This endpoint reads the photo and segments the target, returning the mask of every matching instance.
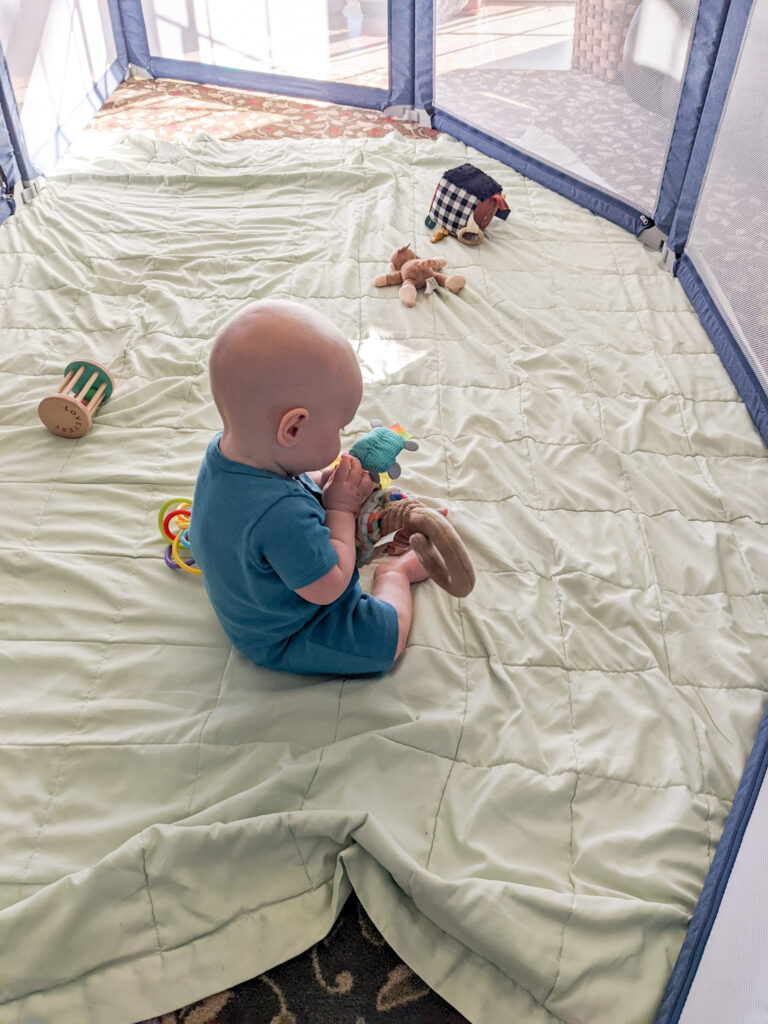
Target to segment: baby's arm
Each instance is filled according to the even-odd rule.
[[[332,543],[338,554],[338,562],[329,572],[311,584],[295,591],[299,596],[313,604],[326,605],[336,600],[345,590],[352,576],[356,559],[355,540],[357,515],[361,505],[372,492],[375,484],[356,458],[345,454],[325,485],[323,492],[323,502],[326,512],[326,526],[330,529]]]

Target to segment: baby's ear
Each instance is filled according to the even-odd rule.
[[[279,444],[285,447],[292,447],[297,443],[301,432],[309,420],[309,412],[304,408],[297,407],[284,413],[280,420],[277,431],[276,439]]]

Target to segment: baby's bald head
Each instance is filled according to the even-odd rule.
[[[329,449],[328,431],[332,420],[337,431],[352,419],[362,397],[362,379],[352,346],[331,321],[323,315],[299,303],[281,300],[262,300],[250,304],[222,329],[212,348],[209,365],[212,394],[223,423],[222,452],[233,460],[272,469],[272,462],[292,473],[315,469],[327,465],[298,465],[303,459],[315,462],[319,455],[318,446]],[[291,411],[305,414],[286,422]]]

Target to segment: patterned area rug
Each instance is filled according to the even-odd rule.
[[[372,924],[356,898],[351,896],[329,935],[305,953],[248,982],[143,1024],[468,1024],[467,1020],[432,991],[394,953]]]
[[[435,138],[439,133],[411,122],[396,120],[377,111],[342,106],[305,99],[292,99],[273,95],[163,79],[159,80],[131,80],[120,85],[90,124],[89,131],[149,131],[159,138],[180,143],[190,142],[201,132],[223,140],[254,138],[351,137],[379,137],[395,130],[408,137]]]
[[[330,934],[303,954],[251,980],[148,1022],[147,1024],[416,1024],[468,1024],[465,1018],[455,1011],[406,966],[384,941],[354,895],[350,897]],[[435,138],[439,133],[377,112],[313,101],[165,80],[123,82],[89,126],[88,131],[115,132],[144,131],[168,141],[184,143],[203,133],[225,140],[286,137],[379,137],[395,130],[408,137]]]

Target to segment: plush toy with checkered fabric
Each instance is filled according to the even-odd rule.
[[[446,264],[446,260],[441,258],[421,259],[406,245],[395,251],[390,258],[390,272],[376,277],[373,284],[377,287],[400,284],[399,298],[409,308],[414,306],[418,289],[425,289],[428,295],[440,286],[455,293],[465,286],[466,280],[463,276],[456,274],[447,277],[438,271]]]
[[[484,231],[495,215],[505,221],[510,212],[502,191],[502,186],[492,178],[471,164],[465,164],[445,172],[437,185],[425,223],[428,228],[437,229],[431,240],[435,243],[451,233],[464,244],[475,247],[482,241]]]

